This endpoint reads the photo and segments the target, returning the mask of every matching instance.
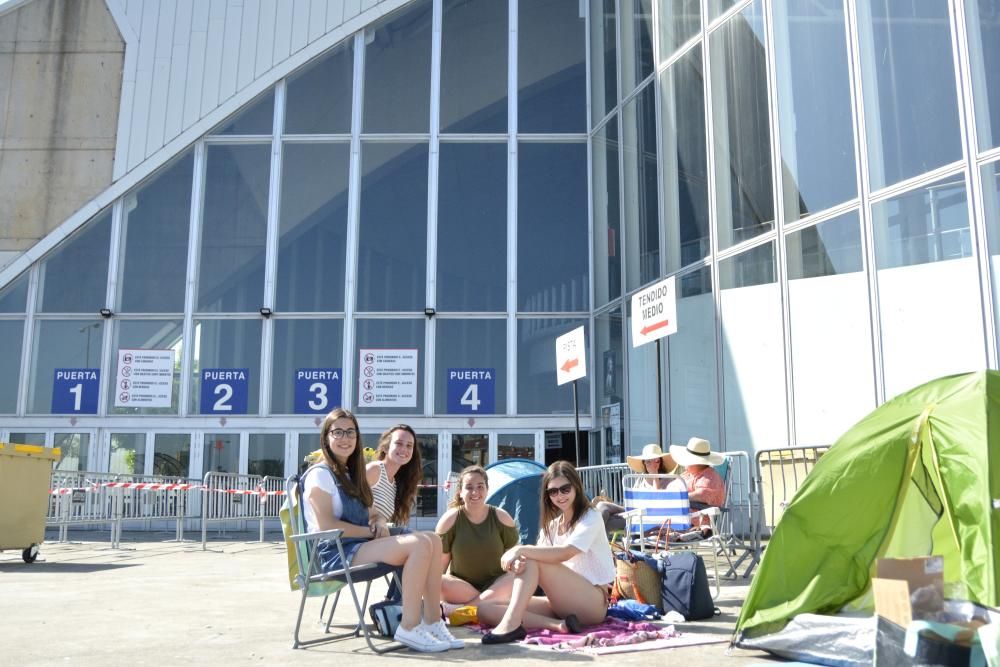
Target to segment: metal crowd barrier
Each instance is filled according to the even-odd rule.
[[[747,570],[747,575],[759,561],[764,547],[763,542],[771,533],[783,514],[784,510],[818,460],[829,450],[831,446],[807,446],[769,449],[758,451],[755,458],[756,475],[752,498],[755,509],[752,516],[753,520],[754,539],[756,548],[753,558]]]
[[[170,476],[120,475],[117,483],[122,485],[122,511],[119,526],[125,521],[142,521],[145,528],[150,528],[153,521],[174,521],[175,541],[183,541],[184,520],[198,518],[193,514],[190,493],[199,487],[199,483],[183,477]]]
[[[731,561],[726,577],[736,576],[739,566],[749,558],[750,562],[743,576],[748,577],[756,561],[756,555],[759,548],[759,539],[755,529],[756,513],[754,483],[751,472],[750,457],[746,452],[722,452],[728,463],[725,476],[726,496],[726,510],[719,516],[719,529],[726,542],[725,548],[734,556],[738,551],[744,552],[735,562]]]
[[[56,471],[52,473],[50,497],[46,521],[46,527],[59,527],[58,542],[63,543],[68,542],[68,531],[71,526],[96,525],[109,525],[111,548],[119,548],[123,500],[122,488],[117,488],[107,485],[117,481],[117,474],[82,471],[70,472]]]
[[[584,490],[588,497],[592,499],[599,495],[606,497],[618,505],[623,505],[623,495],[622,478],[631,471],[627,464],[621,463],[619,464],[612,464],[588,466],[577,468],[582,480]]]
[[[277,518],[284,494],[284,479],[279,477],[254,475],[244,475],[232,473],[208,472],[202,485],[201,514],[202,549],[207,549],[207,529],[209,523],[236,524],[237,531],[245,529],[246,522],[259,522],[259,540],[263,543],[265,528],[265,520]]]

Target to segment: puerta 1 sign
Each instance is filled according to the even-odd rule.
[[[632,316],[631,321],[632,342],[633,348],[677,332],[675,276],[653,285],[633,295],[631,301]]]

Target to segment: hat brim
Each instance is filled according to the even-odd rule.
[[[724,456],[715,452],[711,452],[705,456],[701,456],[691,453],[686,446],[680,445],[671,445],[669,449],[669,453],[677,463],[686,467],[693,465],[705,465],[716,466],[724,463]]]
[[[641,474],[647,474],[643,461],[659,458],[661,462],[660,474],[667,474],[676,468],[677,463],[670,453],[664,453],[660,455],[646,457],[640,456],[627,456],[627,463],[634,472]]]

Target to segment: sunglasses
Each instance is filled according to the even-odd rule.
[[[550,498],[554,497],[558,495],[568,495],[573,489],[571,482],[566,484],[558,487],[550,487],[546,489],[546,493]]]

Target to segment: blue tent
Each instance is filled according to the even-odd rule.
[[[505,509],[517,522],[522,544],[531,545],[535,544],[539,531],[541,480],[546,467],[536,461],[525,459],[507,459],[488,465],[487,470],[490,492],[486,503]]]

